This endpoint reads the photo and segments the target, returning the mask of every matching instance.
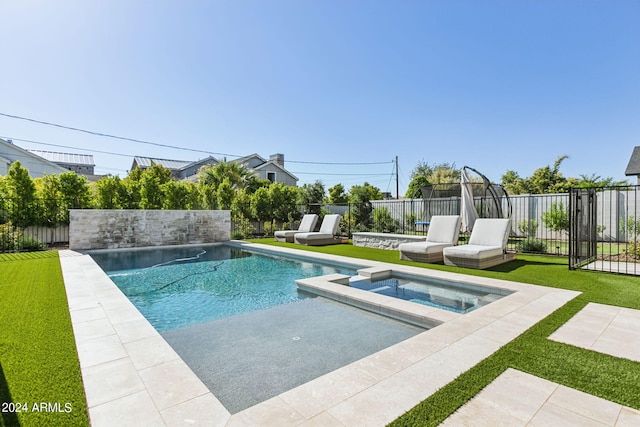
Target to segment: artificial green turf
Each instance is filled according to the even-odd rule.
[[[57,251],[16,254],[5,254],[0,257],[0,401],[5,411],[0,412],[0,426],[88,426],[86,401],[60,264]],[[21,412],[12,411],[17,404]]]
[[[580,295],[538,323],[514,340],[444,387],[391,424],[393,426],[436,426],[475,395],[509,367],[640,410],[640,363],[552,341],[547,337],[590,302],[640,309],[640,277],[636,277],[598,272],[569,270],[566,258],[529,255],[519,255],[517,260],[485,270],[464,269],[441,265],[425,264],[399,260],[399,252],[342,245],[319,247],[306,247],[299,245],[278,243],[266,239],[253,242],[393,263],[418,266],[428,268],[579,291]]]

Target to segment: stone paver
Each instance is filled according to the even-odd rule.
[[[593,303],[589,303],[571,319],[550,336],[550,339],[607,354],[640,362],[640,311],[621,307]]]
[[[640,425],[640,411],[612,402],[512,369],[508,369],[471,400],[442,423],[441,427],[474,426],[551,426],[576,427],[593,426],[618,427]]]

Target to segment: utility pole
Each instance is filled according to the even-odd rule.
[[[396,199],[399,200],[399,174],[398,169],[399,171],[398,162],[398,157],[396,154],[395,159],[395,168],[396,188]]]

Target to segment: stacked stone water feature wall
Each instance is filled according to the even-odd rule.
[[[70,249],[86,250],[91,249],[110,249],[189,244],[199,244],[220,242],[230,240],[231,228],[230,211],[225,210],[70,210],[69,243]]]

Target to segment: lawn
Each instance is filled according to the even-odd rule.
[[[0,254],[0,358],[0,426],[88,426],[86,401],[60,264],[57,252],[50,251],[16,254]]]
[[[483,271],[436,265],[430,265],[399,260],[398,252],[341,245],[314,248],[291,244],[277,243],[264,239],[253,242],[381,261],[463,273],[474,275],[580,291],[583,293],[535,325],[523,334],[437,392],[394,422],[392,426],[436,426],[498,376],[506,369],[510,367],[640,410],[640,363],[603,354],[552,341],[546,338],[590,302],[640,309],[640,278],[604,273],[568,270],[566,258],[531,255],[518,255],[518,260]]]

